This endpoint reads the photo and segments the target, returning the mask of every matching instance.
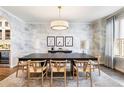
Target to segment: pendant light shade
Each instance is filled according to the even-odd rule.
[[[69,28],[69,25],[67,21],[61,20],[54,20],[56,21],[52,21],[51,24],[51,29],[56,30],[65,30]]]
[[[55,20],[51,22],[50,26],[52,30],[65,30],[69,28],[69,23],[66,21],[61,19],[60,11],[61,7],[62,6],[58,6],[59,12],[59,20]]]

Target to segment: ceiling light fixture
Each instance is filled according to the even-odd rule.
[[[51,29],[56,30],[67,30],[69,27],[69,25],[67,21],[61,19],[61,17],[60,12],[62,11],[60,11],[62,7],[60,6],[58,6],[59,12],[59,20],[56,20],[52,21],[50,25]]]

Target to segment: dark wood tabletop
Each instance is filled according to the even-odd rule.
[[[30,54],[26,56],[22,57],[19,58],[19,61],[32,60],[45,60],[43,59],[48,60],[56,60],[54,59],[59,60],[97,60],[97,58],[93,56],[81,53],[32,53],[34,54]]]

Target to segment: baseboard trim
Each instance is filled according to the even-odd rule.
[[[100,65],[105,67],[111,69],[120,73],[123,73],[124,75],[124,72],[118,70],[114,68],[113,69],[109,67],[105,66],[107,65],[101,64]]]

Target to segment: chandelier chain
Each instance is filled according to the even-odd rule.
[[[61,6],[58,6],[59,12],[59,17],[61,20]]]

